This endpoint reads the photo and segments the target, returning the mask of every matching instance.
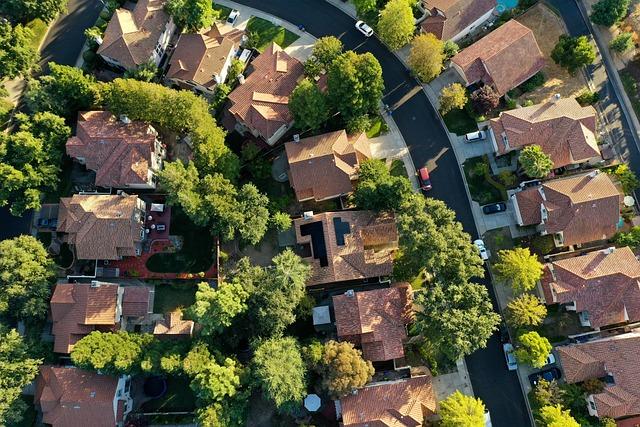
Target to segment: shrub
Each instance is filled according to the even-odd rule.
[[[628,32],[623,32],[616,36],[610,43],[610,48],[614,51],[619,53],[623,53],[633,48],[634,46],[633,38],[633,34]]]
[[[474,108],[478,114],[485,115],[494,109],[499,105],[500,96],[494,89],[487,85],[486,85],[472,93],[470,98],[472,104]]]
[[[520,89],[523,93],[530,92],[543,85],[546,79],[542,71],[540,71],[519,86]]]
[[[590,89],[585,89],[576,97],[576,101],[582,106],[594,105],[595,103],[599,101],[600,97],[599,93],[588,90]]]
[[[95,62],[96,58],[96,53],[90,49],[83,52],[82,56],[84,61],[89,64],[93,64]]]

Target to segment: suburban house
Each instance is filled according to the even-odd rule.
[[[489,135],[496,155],[502,155],[529,145],[538,145],[552,160],[556,168],[589,162],[593,163],[601,160],[600,152],[595,135],[596,131],[596,111],[592,106],[582,107],[574,98],[552,99],[544,103],[502,112],[499,117],[489,121]]]
[[[437,406],[432,377],[429,373],[428,375],[420,376],[389,382],[373,383],[353,393],[340,398],[336,403],[338,417],[342,418],[342,426],[347,427],[380,426],[424,426],[424,421],[435,415]]]
[[[596,329],[609,325],[640,321],[640,262],[629,247],[617,248],[612,247],[607,249],[591,252],[584,255],[560,260],[546,264],[541,282],[545,301],[548,305],[557,303],[564,304],[566,309],[578,313],[582,325]]]
[[[163,160],[166,155],[166,150],[158,138],[158,132],[149,124],[138,121],[132,121],[123,115],[119,120],[111,113],[107,111],[90,111],[79,113],[77,127],[76,136],[70,137],[66,144],[66,151],[68,155],[91,170],[96,171],[95,186],[109,188],[113,187],[120,188],[153,189],[156,185],[156,173],[161,169]]]
[[[605,386],[601,392],[588,395],[586,401],[589,414],[600,418],[607,417],[616,419],[640,414],[640,365],[638,361],[640,350],[640,332],[631,332],[577,344],[556,347],[564,373],[566,383],[579,383],[589,379],[601,379]]]
[[[91,194],[76,194],[71,197],[61,198],[59,207],[57,233],[64,233],[62,240],[70,245],[75,251],[76,259],[85,260],[117,260],[123,257],[140,255],[142,251],[142,244],[146,236],[144,225],[146,203],[135,195],[129,195],[122,193],[117,195]]]
[[[42,413],[42,422],[53,427],[88,426],[97,427],[120,427],[124,425],[124,420],[133,408],[133,402],[130,391],[131,379],[129,375],[122,375],[118,377],[103,375],[73,367],[57,367],[43,364],[40,368],[40,373],[36,381],[36,390],[34,400],[36,406]]]
[[[422,7],[427,11],[428,15],[420,24],[422,32],[434,34],[439,39],[457,41],[467,35],[490,18],[497,5],[496,0],[422,0]]]
[[[195,321],[182,319],[182,313],[179,311],[175,311],[164,314],[163,319],[157,321],[153,331],[154,336],[160,339],[169,339],[167,340],[175,339],[188,338],[192,336],[194,329]]]
[[[620,217],[621,193],[608,175],[596,170],[589,173],[546,181],[542,185],[520,191],[511,196],[518,224],[522,226],[537,225],[541,235],[553,235],[555,247],[563,247],[610,239],[616,232]]]
[[[293,117],[288,107],[289,97],[304,74],[304,68],[302,63],[285,52],[276,44],[272,43],[247,67],[247,77],[240,80],[240,85],[229,94],[230,105],[227,112],[236,121],[232,127],[224,120],[225,125],[231,130],[235,129],[241,133],[250,132],[253,136],[261,138],[269,145],[274,145],[290,128],[293,123]]]
[[[139,66],[151,62],[158,66],[161,62],[173,33],[176,28],[171,18],[164,9],[166,0],[138,0],[132,11],[121,7],[115,11],[103,35],[102,39],[97,41],[100,45],[97,52],[107,63],[119,68],[128,70],[135,69]]]
[[[408,283],[399,283],[390,288],[356,292],[349,290],[343,294],[333,296],[333,303],[335,315],[335,322],[339,339],[351,342],[362,349],[363,357],[373,362],[394,361],[404,358],[404,342],[407,338],[406,325],[412,322],[413,318],[412,297],[412,289]]]
[[[361,161],[371,158],[371,153],[368,139],[365,134],[350,136],[343,130],[302,139],[298,142],[289,142],[284,145],[289,165],[289,180],[298,201],[314,200],[319,201],[336,198],[351,193],[353,189],[354,182],[358,177],[358,168]]]
[[[126,328],[128,318],[137,318],[144,317],[153,312],[154,290],[146,286],[128,286],[124,287],[117,284],[105,283],[94,280],[90,283],[56,284],[50,303],[52,324],[52,334],[54,338],[54,352],[66,354],[70,353],[76,343],[85,336],[94,330],[103,331],[112,331]]]
[[[468,86],[481,83],[493,87],[501,96],[518,86],[543,69],[545,62],[544,57],[531,30],[517,21],[512,19],[454,56],[451,61],[452,66]]]
[[[398,246],[398,233],[394,216],[390,214],[378,216],[371,211],[341,211],[339,212],[326,212],[314,215],[311,211],[294,221],[298,254],[312,266],[312,274],[306,285],[310,286],[345,281],[377,278],[390,275],[393,269],[393,255]]]
[[[238,50],[239,45],[243,32],[235,29],[223,35],[221,24],[214,24],[213,26],[198,33],[182,33],[177,43],[169,62],[169,68],[166,75],[167,82],[206,95],[213,95],[216,86],[226,80],[230,65]]]

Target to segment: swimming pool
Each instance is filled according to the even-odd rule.
[[[497,2],[496,11],[501,13],[509,9],[511,9],[517,6],[518,2],[518,0],[498,0]]]

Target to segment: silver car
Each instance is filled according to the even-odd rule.
[[[517,362],[513,345],[510,343],[504,343],[503,345],[503,349],[508,369],[509,371],[517,370]]]

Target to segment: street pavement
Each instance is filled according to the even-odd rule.
[[[371,52],[379,61],[382,67],[385,83],[385,96],[383,102],[391,106],[393,110],[393,117],[408,146],[416,169],[429,162],[433,189],[428,195],[445,201],[456,213],[465,230],[474,238],[478,235],[475,226],[458,165],[445,130],[442,126],[433,107],[419,85],[400,61],[374,37],[367,39],[354,28],[354,20],[323,0],[271,0],[267,2],[260,0],[234,0],[237,2],[266,12],[297,25],[302,24],[309,33],[317,37],[333,35],[341,39],[346,49],[351,49],[360,53]],[[518,380],[515,374],[507,370],[497,333],[490,340],[486,349],[479,350],[466,359],[475,395],[483,400],[491,414],[493,425],[497,427],[529,426],[530,422]],[[495,299],[490,282],[484,277],[480,282],[488,288],[495,308]]]

